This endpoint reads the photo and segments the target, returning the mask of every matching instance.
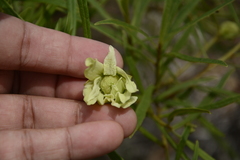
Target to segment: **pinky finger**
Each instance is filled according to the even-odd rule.
[[[14,131],[10,130],[0,131],[0,160],[7,160],[12,159],[16,160],[35,159],[40,160],[44,159],[45,160],[62,159],[66,160],[71,159],[87,159],[97,157],[103,155],[116,149],[121,143],[124,137],[123,130],[121,126],[117,123],[112,121],[100,121],[94,122],[85,123],[67,128],[53,129],[44,129],[16,130]]]

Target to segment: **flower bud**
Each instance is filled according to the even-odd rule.
[[[223,22],[220,27],[219,32],[220,36],[221,36],[226,39],[231,39],[236,37],[239,33],[239,29],[238,25],[234,22],[230,21],[225,21],[227,22]]]

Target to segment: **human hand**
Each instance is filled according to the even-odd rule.
[[[133,131],[136,125],[136,116],[134,112],[131,108],[125,109],[119,109],[108,105],[100,106],[99,105],[87,106],[82,100],[82,93],[85,81],[83,74],[85,67],[84,60],[89,57],[96,58],[102,62],[108,52],[108,45],[96,41],[83,38],[70,36],[64,33],[36,26],[5,14],[0,13],[0,117],[0,160],[11,159],[17,160],[30,159],[43,159],[47,160],[58,159],[87,159],[99,156],[107,153],[115,149],[120,145],[124,138],[129,136]],[[122,67],[123,63],[120,54],[116,53],[118,66]]]

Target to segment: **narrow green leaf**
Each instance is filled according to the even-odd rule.
[[[76,35],[77,21],[76,9],[77,1],[75,0],[68,0],[67,3],[68,14],[68,18],[67,19],[69,20],[67,24],[65,25],[68,25],[69,31],[68,33],[71,35]]]
[[[177,17],[175,16],[179,14],[180,7],[185,4],[182,3],[185,3],[181,1],[183,0],[173,0],[172,2],[171,9],[169,13],[170,14],[172,15],[170,21],[173,22],[175,17]],[[174,24],[176,23],[172,23],[170,24]]]
[[[23,0],[26,1],[36,2],[50,4],[58,6],[63,8],[67,8],[67,4],[66,0]]]
[[[229,91],[228,91],[224,89],[222,89],[222,88],[226,82],[227,80],[234,70],[230,70],[230,71],[223,75],[219,82],[215,88],[211,88],[205,92],[209,92],[208,93],[202,100],[200,104],[200,106],[206,104],[208,104],[213,101],[216,97],[216,96],[221,95],[235,95]],[[203,89],[205,88],[200,88]],[[210,93],[209,91],[210,89]]]
[[[15,11],[9,3],[5,0],[0,0],[0,10],[1,8],[4,12],[5,13],[16,17],[23,20],[21,16],[16,12]]]
[[[189,126],[187,126],[184,131],[183,135],[181,137],[179,144],[178,143],[176,153],[175,160],[179,160],[181,157],[183,153],[184,148],[186,144],[188,137],[190,133],[191,129]]]
[[[137,27],[141,25],[140,24],[144,14],[145,14],[147,8],[150,1],[151,0],[135,0],[133,5],[134,7],[134,9],[132,21],[131,23],[132,25]]]
[[[208,81],[211,79],[209,78],[200,78],[202,79],[197,79],[188,81],[178,84],[175,85],[170,88],[166,91],[162,93],[161,93],[157,96],[155,100],[158,101],[160,101],[169,96],[181,90],[185,90],[192,86],[197,85],[202,82]]]
[[[187,55],[182,54],[174,52],[170,52],[172,53],[167,53],[168,56],[173,56],[180,59],[191,62],[207,63],[210,64],[216,64],[220,65],[225,66],[227,67],[228,65],[224,62],[220,60],[211,59],[207,58],[200,58],[194,57]]]
[[[171,122],[174,118],[175,116],[179,116],[188,114],[199,113],[211,113],[207,110],[195,108],[180,108],[182,109],[177,109],[170,113],[170,115],[168,117],[168,121]]]
[[[201,0],[193,0],[195,1],[190,0],[188,3],[184,4],[184,5],[180,11],[178,11],[178,13],[175,19],[177,19],[172,23],[175,24],[170,27],[174,29],[175,29],[175,28],[180,26],[187,17],[194,9],[200,1]]]
[[[177,52],[181,49],[187,44],[187,40],[189,39],[189,36],[193,30],[193,27],[189,27],[183,34],[181,37],[176,43],[173,47],[173,51],[172,49],[173,52]]]
[[[198,160],[198,156],[199,142],[197,140],[194,147],[194,152],[192,160]]]
[[[240,22],[238,14],[235,9],[233,4],[230,4],[229,6],[230,12],[232,15],[235,21],[238,25],[239,28],[240,26]]]
[[[161,132],[167,140],[169,143],[173,148],[174,149],[176,150],[177,149],[177,145],[175,141],[174,139],[173,141],[173,139],[168,133],[166,130],[166,128],[161,127],[163,126],[158,125],[158,122],[157,125]]]
[[[104,35],[108,37],[114,41],[120,44],[122,44],[122,41],[120,33],[116,30],[112,28],[105,26],[98,26],[91,24],[91,28],[92,28],[96,30]]]
[[[40,15],[34,20],[36,21],[35,24],[39,26],[45,26],[45,25],[47,22],[47,20],[45,16],[44,15],[45,11],[46,13],[46,8],[48,7],[42,6],[40,8],[39,6],[39,11]],[[37,22],[36,20],[37,18]]]
[[[228,97],[223,99],[216,102],[205,105],[204,104],[197,107],[200,109],[209,109],[207,110],[222,108],[220,107],[224,107],[232,103],[233,103],[237,102],[236,103],[240,102],[240,95],[232,95],[234,96],[230,96]]]
[[[87,0],[78,0],[80,15],[82,22],[84,34],[84,37],[89,38],[91,38],[90,20],[89,15]]]
[[[194,105],[190,104],[191,103],[185,100],[180,98],[175,98],[177,99],[166,100],[168,101],[162,101],[162,103],[166,105],[175,106],[176,107],[177,106],[181,106],[185,108],[192,108],[193,106]]]
[[[163,47],[164,45],[164,43],[166,36],[168,33],[169,26],[171,25],[171,20],[173,15],[171,14],[172,10],[172,6],[174,2],[173,1],[175,0],[165,0],[164,4],[164,8],[162,17],[161,26],[159,37],[159,45],[160,43]]]
[[[212,133],[215,138],[216,136],[221,138],[224,137],[224,133],[223,133],[218,129],[210,122],[203,117],[202,117],[199,119],[200,121],[203,125],[204,127],[205,125],[205,129],[206,128]]]
[[[111,151],[113,152],[108,153],[108,157],[112,160],[125,160],[115,151]]]
[[[189,115],[183,119],[183,120],[172,126],[173,131],[174,130],[178,129],[182,127],[188,123],[190,123],[194,120],[198,118],[200,114],[196,113],[198,114],[193,114]]]
[[[176,143],[174,138],[169,135],[166,129],[167,128],[164,128],[158,124],[157,125],[161,131],[161,132],[167,140],[174,150],[177,150],[178,145]],[[182,153],[181,157],[185,160],[189,160],[189,159],[185,153]]]
[[[222,76],[222,77],[217,86],[217,88],[222,88],[230,76],[234,71],[234,69],[231,70]]]
[[[203,15],[196,19],[192,21],[187,24],[186,24],[182,27],[180,27],[172,31],[171,30],[171,34],[175,35],[176,34],[181,31],[190,27],[194,25],[200,21],[204,19],[214,13],[218,10],[226,6],[227,5],[228,5],[234,1],[235,0],[230,0],[220,5],[209,11],[204,13]]]
[[[162,146],[162,142],[160,142],[158,138],[144,128],[142,127],[140,127],[139,130],[144,136],[152,141],[157,144],[161,146]]]
[[[137,125],[135,129],[135,130],[130,137],[131,138],[139,128],[142,124],[146,116],[147,111],[151,105],[152,99],[152,93],[154,89],[154,86],[149,86],[145,91],[143,94],[143,95],[140,102],[137,107],[135,113],[136,111],[137,119]]]
[[[207,96],[211,99],[214,99],[218,96],[230,96],[237,95],[237,93],[233,92],[230,91],[222,88],[214,87],[204,87],[206,86],[202,87],[203,86],[195,88],[201,90],[199,91],[203,91],[209,94],[205,96]],[[208,102],[208,101],[204,101],[206,105],[206,102]]]
[[[198,155],[204,160],[216,160],[214,158],[209,155],[204,151],[200,148],[198,148]],[[187,141],[187,146],[192,150],[194,150],[195,146],[191,141]]]
[[[108,14],[100,2],[96,0],[88,0],[88,1],[94,8],[95,9],[96,9],[99,14],[105,19],[109,19],[112,18],[110,14],[109,16],[109,12]]]
[[[63,18],[59,18],[59,19],[56,24],[55,29],[55,30],[59,31],[63,31],[64,18],[63,20]]]
[[[98,25],[109,24],[119,26],[130,31],[138,32],[141,33],[147,37],[149,36],[145,33],[145,32],[138,28],[132,25],[122,21],[115,19],[106,19],[108,20],[103,20],[95,23],[94,25]]]
[[[117,0],[118,5],[124,17],[126,22],[129,23],[130,22],[129,15],[129,7],[128,9],[129,5],[129,0]]]

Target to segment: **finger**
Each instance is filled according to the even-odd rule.
[[[87,106],[85,103],[76,101],[56,98],[39,97],[31,96],[9,95],[0,95],[0,130],[21,129],[37,129],[56,128],[67,127],[82,123],[90,122],[95,121],[110,120],[118,122],[122,126],[125,138],[127,137],[132,133],[135,128],[136,124],[136,116],[134,112],[131,108],[125,109],[121,109],[111,106],[107,105],[101,106],[97,105]]]
[[[16,160],[29,159],[42,159],[46,160],[59,159],[86,159],[93,158],[97,156],[103,155],[117,148],[121,143],[123,139],[123,132],[122,128],[118,123],[111,121],[103,121],[99,122],[91,122],[66,128],[58,129],[32,130],[5,131],[0,131],[0,159],[3,160],[12,159]]]
[[[95,58],[102,62],[108,52],[108,45],[100,42],[84,38],[76,37],[57,31],[41,27],[36,26],[27,22],[24,22],[16,18],[0,13],[0,37],[5,37],[0,40],[0,70],[20,70],[35,71],[39,72],[59,74],[83,78],[83,71],[86,67],[84,63],[85,59],[89,57]],[[117,65],[121,67],[123,65],[121,57],[117,51],[116,55],[117,61]]]
[[[14,82],[10,81],[9,83],[12,83],[12,87],[8,87],[8,92],[4,91],[2,91],[2,93],[26,94],[27,95],[45,96],[50,97],[64,98],[78,100],[82,100],[83,98],[83,93],[84,83],[87,81],[84,79],[82,79],[66,76],[55,75],[42,73],[30,72],[15,72],[13,78],[14,76]],[[11,85],[6,85],[7,83],[6,81],[5,86],[9,86]],[[0,93],[1,93],[1,89],[0,88]]]
[[[50,74],[31,72],[23,72],[9,71],[0,71],[0,94],[11,94],[9,93],[17,94],[21,94],[32,95],[41,96],[54,97],[70,99],[77,100],[82,100],[83,98],[83,93],[84,84],[86,80],[67,76],[63,76]]]

